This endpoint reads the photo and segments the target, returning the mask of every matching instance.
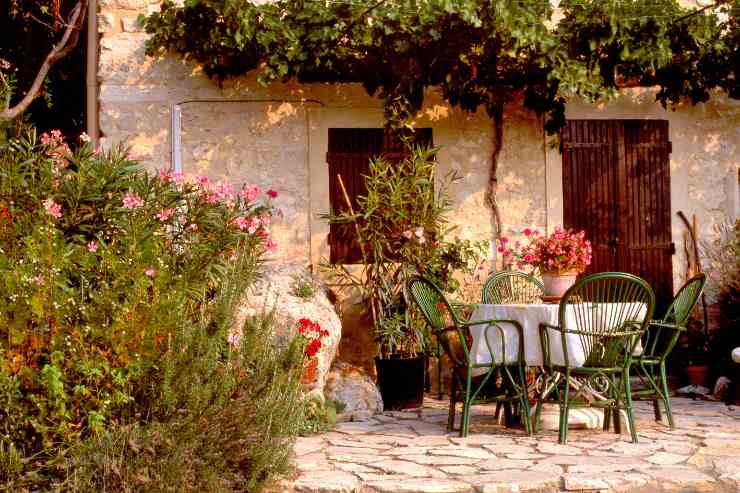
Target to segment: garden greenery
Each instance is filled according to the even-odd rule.
[[[12,488],[45,489],[53,484],[65,491],[125,490],[130,483],[149,490],[254,490],[272,473],[285,469],[290,440],[301,428],[300,377],[304,349],[296,338],[284,348],[272,347],[272,319],[248,320],[239,339],[228,338],[234,322],[233,306],[258,276],[267,251],[275,248],[268,229],[273,211],[269,196],[261,200],[257,187],[245,187],[236,192],[227,184],[213,184],[205,177],[186,182],[180,173],[164,170],[154,175],[140,170],[121,147],[105,152],[90,147],[84,133],[74,151],[58,131],[39,136],[32,130],[0,147],[0,480]]]
[[[494,115],[514,93],[523,93],[525,107],[548,116],[547,130],[556,131],[564,121],[564,94],[573,93],[592,99],[608,96],[623,84],[660,85],[656,98],[663,104],[706,101],[712,89],[722,87],[731,97],[740,98],[740,0],[720,0],[714,8],[689,11],[674,0],[561,0],[557,15],[550,2],[539,0],[406,0],[356,1],[281,0],[273,2],[210,0],[187,0],[183,6],[164,0],[160,10],[145,19],[146,32],[153,34],[146,50],[151,56],[167,49],[202,65],[209,76],[221,79],[257,71],[258,80],[264,84],[293,78],[301,82],[359,82],[371,95],[378,93],[383,101],[386,117],[393,126],[404,125],[421,107],[427,88],[438,86],[447,102],[470,111],[482,106]]]

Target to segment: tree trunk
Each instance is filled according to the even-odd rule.
[[[55,44],[46,57],[35,77],[30,87],[21,100],[13,106],[9,106],[0,110],[0,121],[5,120],[12,120],[24,112],[37,96],[49,71],[54,64],[68,55],[75,47],[78,41],[81,27],[84,23],[85,15],[87,7],[87,0],[79,0],[73,8],[67,21],[64,32],[59,42]],[[0,72],[0,83],[8,84],[1,72]]]
[[[492,141],[493,147],[489,177],[486,193],[486,201],[491,209],[492,231],[492,241],[494,245],[503,232],[503,224],[501,214],[497,200],[497,188],[498,182],[497,178],[498,160],[502,148],[503,140],[503,122],[504,104],[502,100],[497,100],[491,104],[488,110],[493,122],[493,137]],[[495,248],[494,250],[494,264],[495,262]]]

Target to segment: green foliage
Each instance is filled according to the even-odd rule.
[[[165,49],[202,64],[207,75],[220,79],[256,71],[262,84],[294,78],[301,82],[361,82],[370,94],[380,93],[389,123],[403,127],[420,108],[427,88],[439,86],[447,102],[470,111],[481,106],[491,111],[517,93],[524,93],[526,108],[549,115],[548,130],[555,131],[564,121],[564,94],[575,93],[590,98],[608,97],[623,81],[661,85],[657,98],[664,103],[677,103],[687,96],[694,102],[705,100],[713,88],[720,87],[736,98],[740,96],[738,70],[740,66],[740,0],[726,0],[717,8],[692,14],[673,0],[567,0],[560,2],[562,17],[556,21],[551,3],[540,0],[405,0],[328,2],[284,0],[256,5],[248,1],[193,0],[180,7],[166,0],[159,11],[142,20],[152,37],[146,51],[151,56]]]
[[[301,434],[316,434],[331,430],[336,423],[337,418],[337,414],[342,412],[346,406],[344,403],[327,398],[322,399],[318,396],[311,396],[305,404],[305,419],[301,426]]]
[[[213,185],[204,177],[186,183],[178,173],[162,171],[155,175],[140,171],[121,148],[104,154],[83,143],[72,153],[58,132],[37,139],[33,131],[0,147],[0,387],[0,471],[6,484],[37,489],[50,482],[89,481],[89,485],[70,483],[61,490],[99,491],[117,483],[125,491],[130,478],[142,490],[160,489],[222,491],[222,479],[239,491],[256,489],[267,476],[286,467],[290,439],[297,433],[302,416],[299,381],[304,347],[296,338],[283,349],[270,345],[273,319],[249,320],[236,348],[227,343],[234,320],[233,306],[258,276],[265,251],[274,246],[266,228],[273,210],[269,201],[255,201],[251,191],[235,195],[227,185]],[[163,447],[147,461],[128,438],[151,440],[161,435]],[[96,468],[108,458],[119,460],[104,467],[104,475]],[[19,477],[18,456],[26,473]]]
[[[319,287],[315,279],[310,276],[294,276],[291,288],[291,294],[296,297],[306,300],[311,300],[318,293]]]
[[[727,219],[715,226],[714,234],[711,240],[702,242],[702,252],[706,258],[708,279],[709,285],[716,297],[722,311],[723,320],[722,324],[735,330],[740,322],[740,219]]]
[[[340,286],[351,286],[359,289],[363,300],[367,301],[382,354],[396,353],[411,355],[424,348],[426,340],[425,325],[407,313],[404,292],[405,281],[412,275],[422,272],[445,290],[454,291],[459,288],[459,282],[455,275],[475,269],[487,246],[484,242],[473,243],[457,239],[450,241],[445,240],[452,230],[448,225],[446,217],[451,207],[448,193],[449,187],[457,178],[452,174],[442,177],[435,177],[435,148],[412,147],[410,157],[394,163],[381,157],[370,160],[369,175],[365,177],[366,194],[357,198],[359,209],[353,214],[346,212],[327,216],[331,222],[355,225],[362,250],[363,264],[361,272],[355,272],[342,265],[326,265],[333,282]]]

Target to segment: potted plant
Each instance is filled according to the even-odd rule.
[[[590,241],[585,238],[585,231],[576,232],[556,227],[552,234],[546,236],[540,235],[538,231],[527,228],[522,231],[526,239],[524,244],[518,241],[511,245],[507,237],[500,237],[498,251],[504,256],[504,264],[510,267],[514,265],[521,270],[529,266],[538,271],[542,276],[546,298],[555,301],[560,299],[568,288],[574,284],[577,276],[585,270],[592,260],[592,247]]]
[[[687,362],[685,368],[688,380],[690,385],[699,386],[706,386],[709,372],[709,357],[710,341],[708,335],[699,322],[693,321],[688,324],[688,329],[685,334],[685,338],[684,345]]]
[[[418,272],[433,278],[443,289],[454,284],[453,273],[460,263],[467,263],[467,256],[484,246],[461,241],[445,242],[445,215],[450,205],[446,192],[447,186],[456,179],[450,174],[434,187],[435,149],[415,147],[411,151],[410,157],[394,162],[381,158],[371,160],[365,183],[367,192],[357,199],[357,211],[349,203],[347,212],[326,216],[330,222],[353,225],[361,248],[363,264],[358,272],[341,265],[323,264],[330,282],[336,286],[357,288],[372,320],[375,341],[378,345],[378,355],[375,360],[379,386],[386,410],[420,407],[423,399],[425,358],[429,338],[422,320],[408,310],[404,294],[405,281]]]

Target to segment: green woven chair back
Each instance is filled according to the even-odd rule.
[[[698,274],[689,280],[680,288],[669,307],[662,321],[673,323],[682,326],[686,324],[706,284],[706,276],[703,274]]]
[[[492,275],[486,282],[483,288],[482,297],[482,303],[489,304],[528,304],[540,302],[541,298],[544,293],[544,287],[542,283],[533,276],[521,272],[511,271],[501,271]]]
[[[640,337],[646,329],[655,307],[655,295],[648,283],[640,277],[628,273],[607,272],[588,276],[580,280],[566,292],[559,306],[559,324],[565,333],[577,338],[580,343],[578,350],[582,348],[585,361],[583,366],[597,368],[622,368],[629,363],[633,351]],[[566,365],[571,366],[568,344],[562,342]]]
[[[698,274],[691,278],[679,289],[661,321],[681,327],[685,327],[693,311],[706,284],[706,275]],[[652,324],[643,338],[643,345],[645,349],[643,355],[647,357],[667,358],[675,345],[680,334],[677,330]]]
[[[420,276],[416,276],[407,281],[406,290],[419,309],[434,334],[438,339],[445,352],[450,358],[455,366],[467,366],[469,354],[469,343],[466,331],[458,325],[458,319],[451,305],[439,288],[429,280]]]

